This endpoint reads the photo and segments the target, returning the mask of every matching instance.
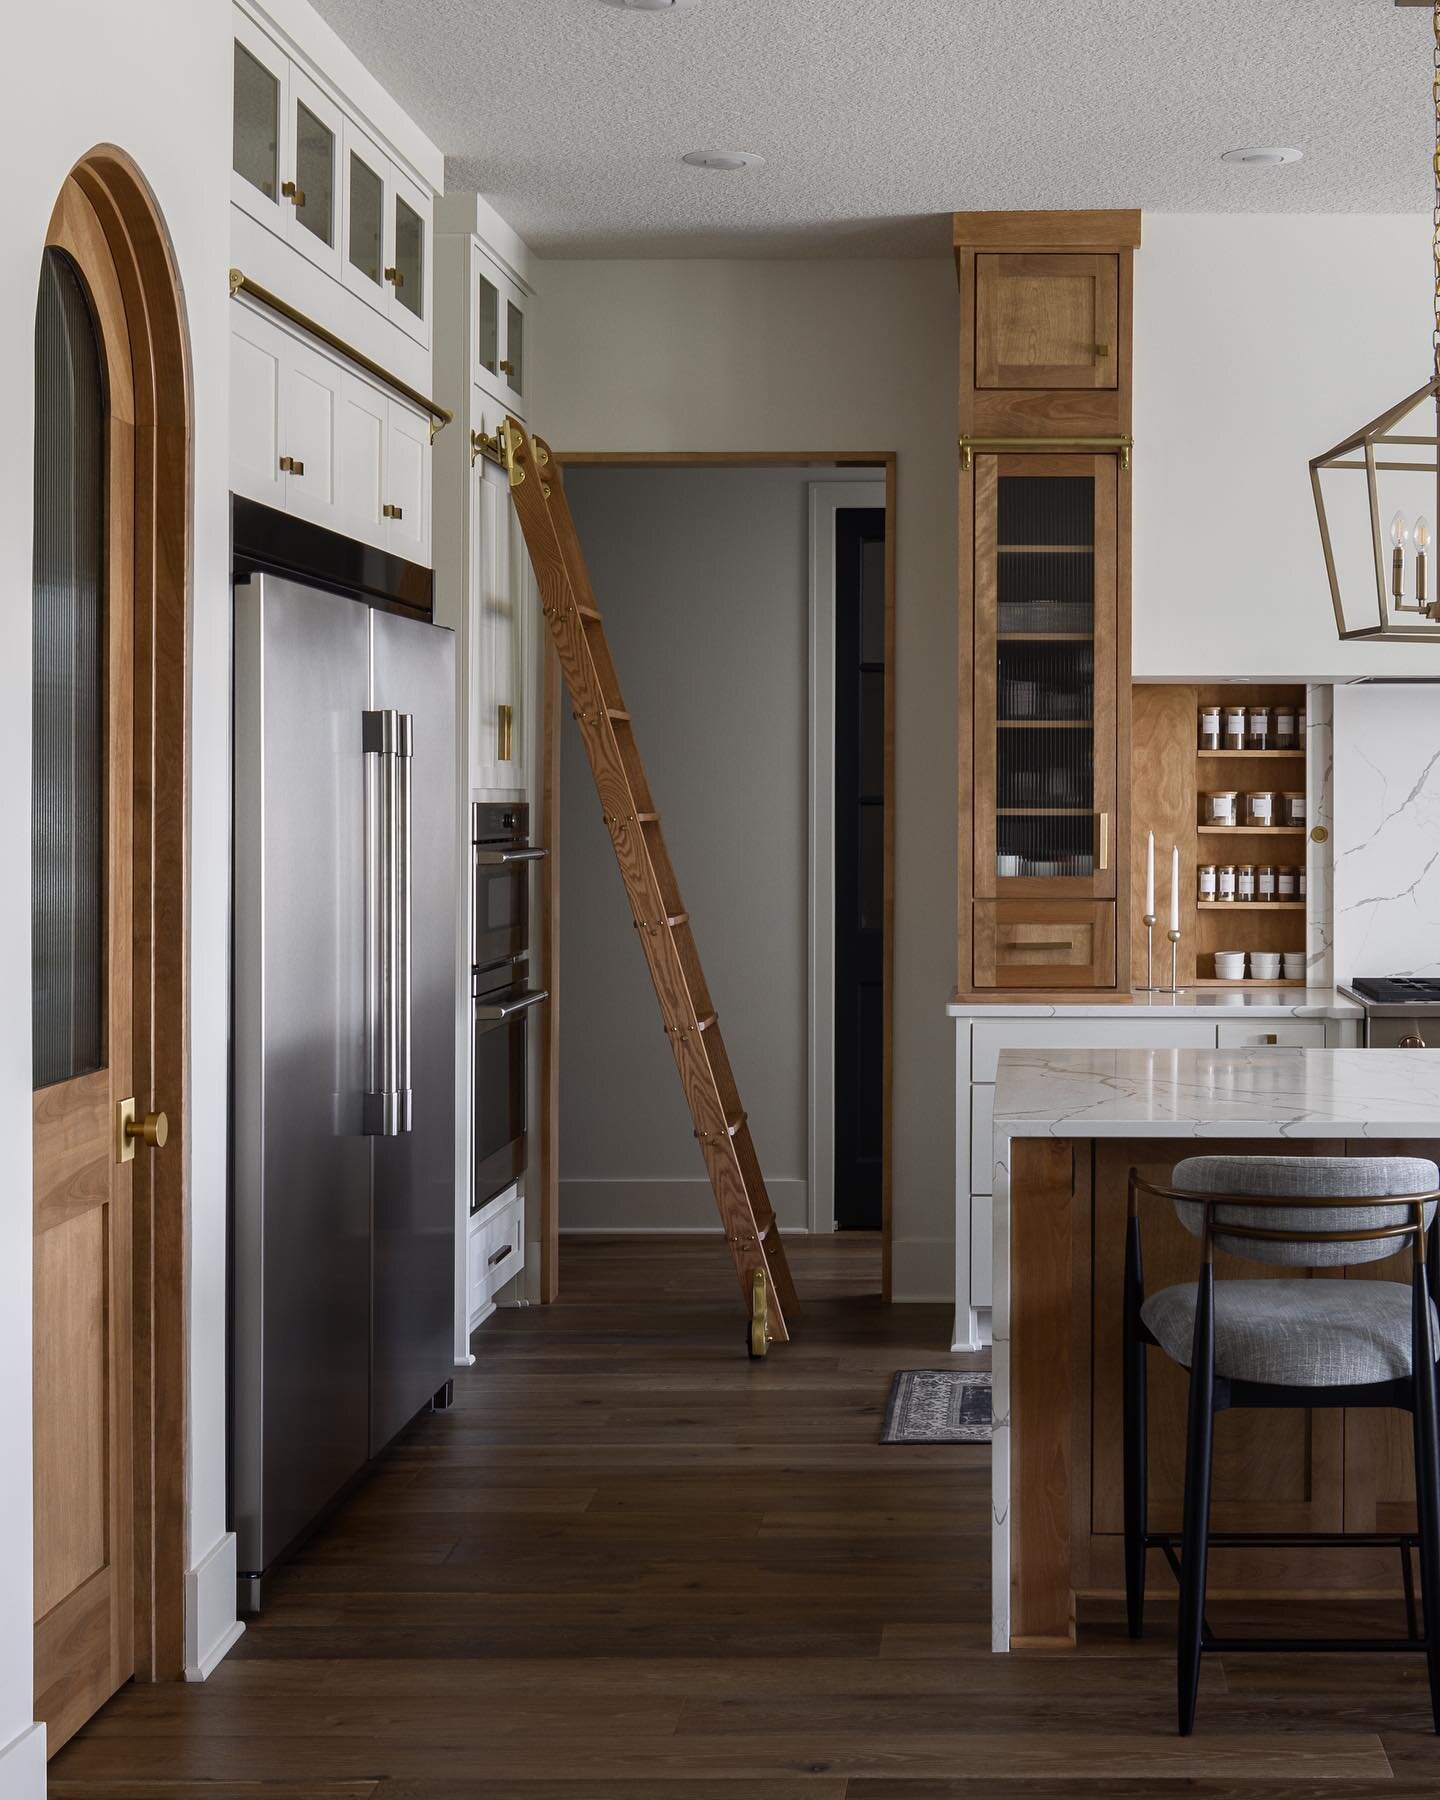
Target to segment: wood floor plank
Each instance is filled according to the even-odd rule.
[[[792,1254],[805,1308],[794,1343],[751,1365],[736,1327],[730,1263],[718,1241],[567,1241],[562,1303],[498,1314],[475,1337],[476,1366],[457,1373],[455,1408],[419,1419],[328,1524],[267,1585],[266,1607],[206,1684],[126,1689],[54,1759],[50,1792],[60,1800],[996,1800],[1180,1800],[1440,1800],[1440,1746],[1431,1732],[1420,1659],[1245,1656],[1206,1659],[1196,1736],[1173,1732],[1173,1599],[1159,1588],[1145,1640],[1129,1640],[1117,1599],[1084,1608],[1076,1653],[993,1656],[989,1649],[989,1450],[982,1445],[880,1447],[877,1435],[893,1370],[978,1365],[948,1351],[949,1308],[881,1306],[876,1244],[861,1239],[802,1242]],[[1350,1630],[1363,1610],[1307,1612],[1307,1630]],[[1274,1624],[1263,1609],[1224,1615],[1226,1628]]]

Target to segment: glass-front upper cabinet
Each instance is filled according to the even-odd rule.
[[[1027,454],[976,457],[974,495],[974,875],[977,985],[1024,985],[1027,968],[1039,980],[1104,985],[1103,972],[1114,967],[1114,905],[1116,882],[1117,728],[1117,477],[1114,457]]]
[[[345,135],[346,190],[344,208],[346,227],[341,273],[348,287],[422,343],[429,343],[430,281],[429,209],[422,191],[408,180],[358,125],[347,121]]]
[[[240,15],[235,16],[232,110],[232,200],[272,229],[281,230],[280,185],[282,178],[282,125],[285,114],[288,60]]]
[[[475,243],[472,247],[472,293],[475,357],[472,373],[476,386],[523,420],[526,390],[526,292]]]
[[[339,273],[339,215],[341,114],[333,102],[243,15],[235,15],[233,99],[232,200],[301,253],[334,275]]]
[[[302,71],[291,65],[289,102],[290,166],[281,183],[282,200],[289,203],[287,234],[294,247],[332,274],[338,275],[340,252],[340,145],[343,126],[339,111]]]

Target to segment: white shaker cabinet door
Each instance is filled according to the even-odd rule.
[[[333,529],[337,522],[337,439],[343,372],[339,365],[296,338],[291,340],[282,399],[282,456],[288,460],[285,506],[289,512]]]
[[[385,395],[369,383],[347,372],[341,391],[338,439],[339,485],[339,529],[347,535],[381,547],[386,547],[388,519],[384,514],[386,445],[389,426],[389,403]]]
[[[394,554],[427,566],[430,561],[430,447],[428,419],[399,401],[389,401],[385,482],[387,548]]]
[[[285,477],[280,467],[281,402],[285,337],[247,307],[237,306],[232,309],[231,360],[231,487],[235,493],[279,509],[285,500]]]

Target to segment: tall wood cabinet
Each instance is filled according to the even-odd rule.
[[[1129,770],[1129,485],[1131,394],[1131,261],[1139,236],[1139,213],[958,214],[953,225],[961,298],[960,473],[959,992],[1111,991],[1127,979],[1128,910]]]

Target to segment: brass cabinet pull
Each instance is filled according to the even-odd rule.
[[[382,516],[400,521],[403,517],[403,507],[389,502],[382,504]]]
[[[1112,350],[1112,346],[1107,343],[1097,343],[1095,346],[1095,355],[1097,360],[1104,360],[1110,357]]]
[[[404,287],[404,274],[395,267],[387,267],[384,271],[384,278],[388,281],[397,289]]]
[[[281,191],[283,196],[290,199],[296,207],[304,207],[306,203],[305,191],[297,186],[296,182],[287,180],[282,183]]]
[[[507,703],[497,703],[497,762],[508,763],[513,759],[513,707]]]
[[[280,456],[279,465],[281,471],[300,476],[304,475],[305,466],[303,460],[287,456]]]
[[[498,365],[499,371],[508,376],[513,376],[515,369],[513,362],[506,359],[501,359]]]
[[[1097,866],[1099,871],[1107,871],[1109,864],[1109,811],[1102,811],[1098,816],[1098,845]]]
[[[1262,1040],[1263,1043],[1270,1046],[1277,1046],[1279,1042],[1279,1038],[1277,1033],[1268,1033],[1263,1035]]]
[[[1074,948],[1073,939],[1054,941],[1024,940],[1010,940],[1001,945],[1001,949],[1011,951],[1068,951]]]

